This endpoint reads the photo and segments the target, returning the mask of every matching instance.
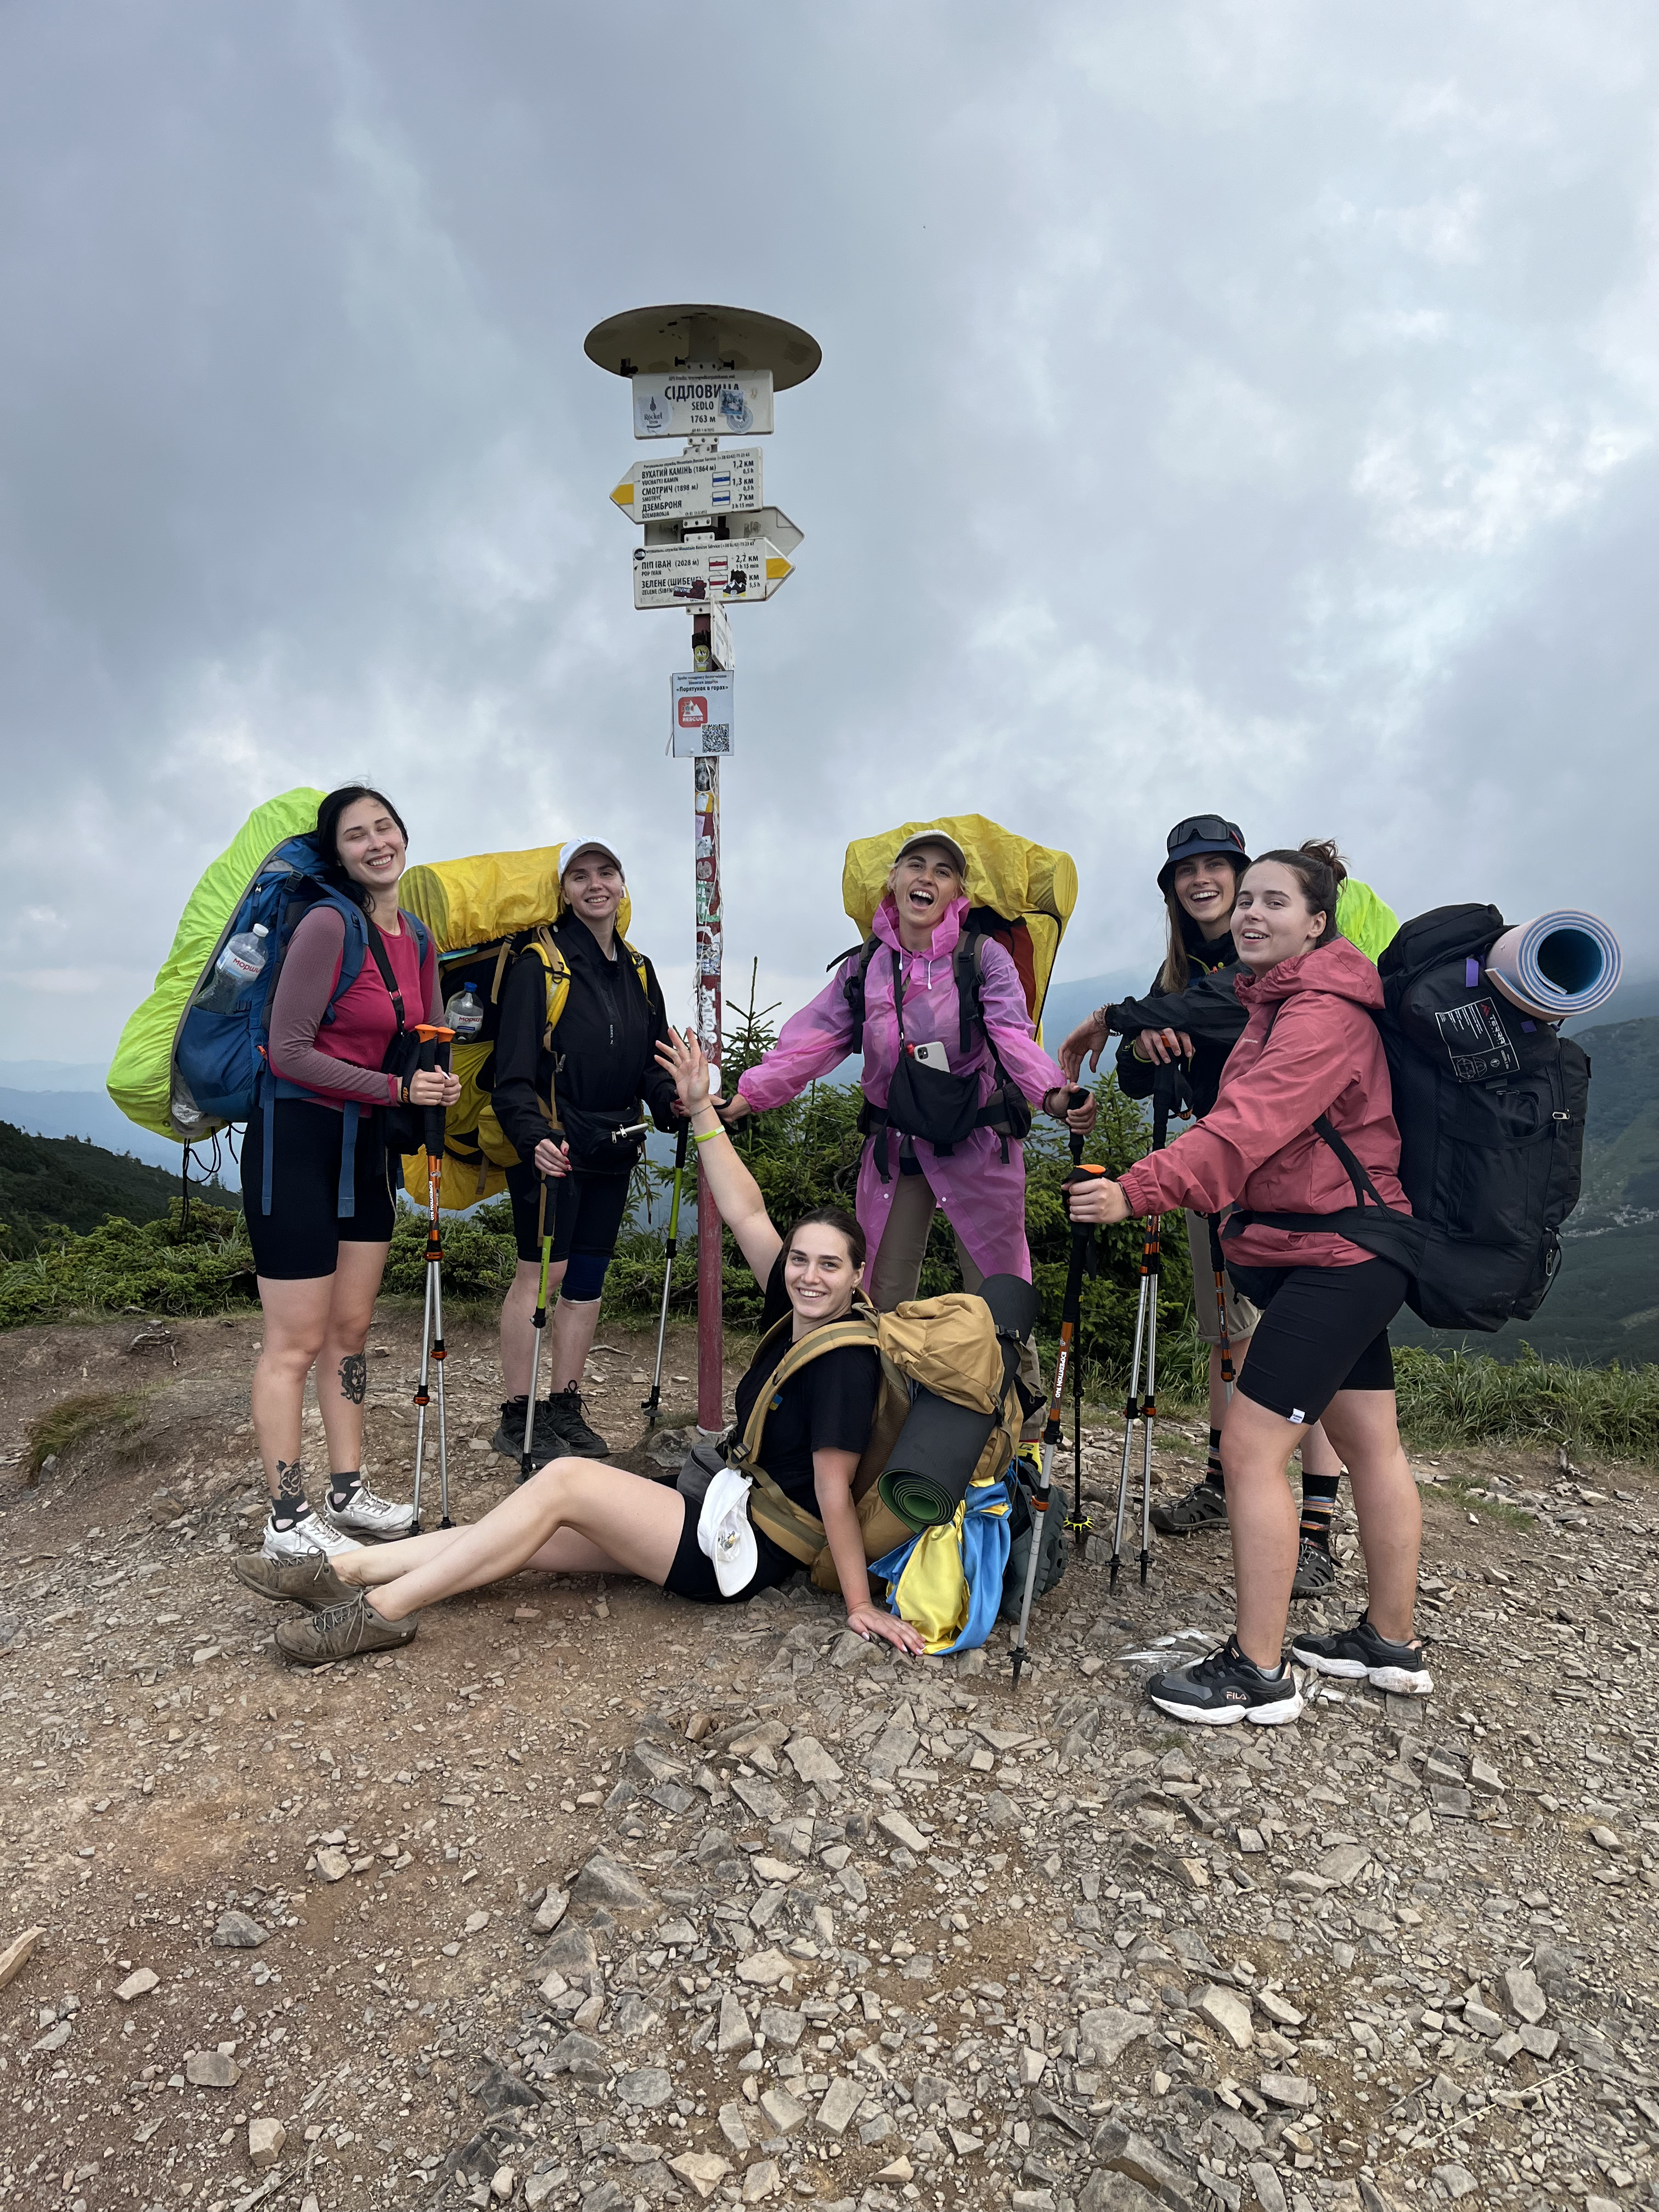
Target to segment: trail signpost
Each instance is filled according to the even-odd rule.
[[[789,574],[802,532],[776,507],[764,506],[761,449],[740,446],[720,450],[720,438],[770,434],[775,394],[806,380],[820,365],[820,348],[805,330],[770,315],[715,306],[686,305],[635,309],[608,319],[588,332],[584,350],[598,366],[630,380],[635,438],[686,437],[683,453],[637,461],[609,495],[618,511],[644,529],[633,558],[635,610],[682,607],[692,612],[692,670],[672,677],[670,752],[693,760],[696,926],[693,1024],[720,1084],[723,921],[720,864],[720,760],[732,752],[734,677],[730,605],[769,599]],[[722,1426],[721,1225],[705,1183],[698,1182],[698,1426],[711,1435]]]

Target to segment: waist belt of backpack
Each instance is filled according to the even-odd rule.
[[[1421,1266],[1426,1225],[1413,1216],[1391,1208],[1383,1201],[1362,1164],[1325,1115],[1320,1115],[1312,1124],[1313,1131],[1334,1153],[1348,1174],[1355,1191],[1356,1205],[1322,1214],[1254,1212],[1237,1207],[1226,1220],[1220,1235],[1231,1240],[1249,1226],[1261,1225],[1293,1232],[1338,1234],[1413,1275]]]
[[[355,1155],[360,1122],[366,1113],[372,1116],[380,1109],[348,1098],[342,1106],[343,1125],[341,1165],[337,1195],[337,1218],[355,1218]],[[297,1085],[284,1085],[267,1060],[264,1091],[264,1152],[261,1204],[262,1212],[268,1217],[272,1208],[274,1144],[274,1107],[279,1094],[315,1102],[315,1095]],[[368,945],[392,1005],[396,1035],[402,1035],[407,1028],[402,994],[378,927],[371,921],[367,921]]]

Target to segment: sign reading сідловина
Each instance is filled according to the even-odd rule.
[[[745,372],[681,370],[666,374],[634,376],[631,380],[635,438],[769,434],[773,428],[773,377],[770,370]]]
[[[732,748],[734,678],[729,671],[676,672],[671,678],[672,713],[671,752],[677,757],[729,755]]]

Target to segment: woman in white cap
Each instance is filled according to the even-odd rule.
[[[580,1383],[598,1324],[603,1282],[625,1216],[632,1171],[644,1148],[639,1137],[617,1141],[612,1132],[639,1123],[642,1098],[659,1129],[668,1127],[677,1110],[674,1085],[654,1056],[669,1033],[661,992],[652,964],[623,939],[617,926],[627,889],[621,860],[604,841],[582,837],[562,846],[553,942],[570,975],[556,1030],[550,1026],[553,974],[535,945],[520,951],[504,983],[490,1102],[520,1161],[506,1170],[519,1260],[501,1312],[501,1347],[506,1391],[494,1448],[514,1459],[521,1454],[533,1355],[533,1322],[544,1234],[551,1235],[549,1285],[559,1290],[550,1327],[550,1397],[535,1410],[532,1444],[538,1454],[602,1457],[609,1446],[585,1419]]]
[[[896,855],[872,924],[876,957],[849,956],[818,997],[786,1023],[771,1053],[744,1075],[723,1116],[729,1121],[785,1103],[838,1066],[854,1048],[856,1006],[862,999],[866,1142],[857,1188],[856,1212],[872,1254],[866,1287],[880,1311],[915,1297],[934,1211],[942,1208],[954,1231],[965,1287],[975,1291],[986,1277],[1005,1273],[1031,1279],[1024,1222],[1025,1172],[1018,1137],[1037,1108],[1086,1131],[1096,1116],[1093,1099],[1073,1109],[1062,1071],[1036,1043],[1013,957],[994,938],[980,938],[976,952],[978,1013],[964,1054],[956,956],[968,913],[966,857],[955,838],[933,828],[908,838]]]
[[[749,1480],[726,1470],[716,1475],[701,1502],[677,1488],[568,1455],[553,1459],[476,1523],[292,1565],[252,1555],[233,1563],[238,1578],[268,1598],[297,1601],[307,1617],[279,1625],[275,1641],[286,1659],[308,1666],[404,1646],[416,1636],[419,1612],[447,1596],[520,1572],[632,1574],[697,1603],[739,1603],[793,1577],[801,1561],[750,1520]],[[926,1648],[918,1630],[872,1598],[852,1485],[872,1431],[880,1390],[880,1358],[873,1343],[833,1343],[775,1385],[773,1378],[794,1345],[848,1315],[856,1299],[866,1250],[859,1224],[837,1206],[813,1207],[781,1235],[709,1102],[708,1071],[696,1039],[671,1037],[659,1058],[686,1109],[715,1201],[765,1293],[769,1327],[734,1396],[739,1426],[766,1401],[758,1462],[795,1512],[820,1524],[845,1595],[847,1628],[914,1657]]]

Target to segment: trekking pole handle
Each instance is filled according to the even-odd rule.
[[[682,1185],[686,1163],[690,1127],[689,1116],[681,1120],[676,1136],[673,1188],[665,1245],[667,1257],[672,1261],[677,1252],[678,1219]]]
[[[1074,1168],[1081,1165],[1085,1138],[1083,1133],[1073,1129],[1069,1135],[1070,1152]],[[1073,1085],[1068,1091],[1068,1104],[1073,1109],[1080,1108],[1086,1103],[1089,1095],[1088,1090],[1079,1085]]]
[[[439,1069],[447,1073],[450,1063],[449,1046],[456,1033],[453,1029],[438,1024],[424,1024],[415,1025],[413,1033],[420,1041],[419,1066],[423,1073]],[[445,1110],[441,1105],[424,1109],[423,1131],[428,1163],[441,1159],[444,1151]]]

